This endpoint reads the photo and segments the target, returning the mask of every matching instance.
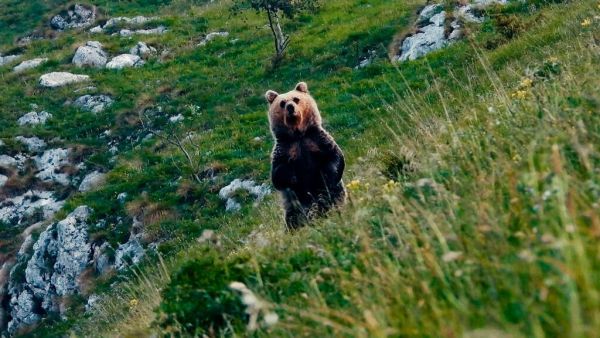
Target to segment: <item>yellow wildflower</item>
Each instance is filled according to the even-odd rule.
[[[528,96],[528,92],[525,90],[518,90],[511,94],[511,95],[513,98],[520,99],[524,99]]]
[[[592,23],[591,19],[587,18],[585,19],[581,22],[581,26],[584,27],[589,27],[591,24]]]
[[[350,190],[358,190],[360,188],[361,184],[360,180],[356,179],[354,180],[353,180],[345,186]]]
[[[136,298],[129,300],[129,308],[132,309],[136,307],[139,303],[138,299],[134,299]]]
[[[528,88],[532,87],[533,83],[533,80],[529,78],[524,78],[521,82],[519,86],[521,88]]]
[[[397,188],[399,184],[395,181],[394,180],[390,180],[384,184],[383,187],[384,192],[388,192],[388,193],[392,191],[396,188]]]

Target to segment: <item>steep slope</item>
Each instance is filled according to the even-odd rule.
[[[598,165],[597,24],[598,4],[577,2],[552,5],[542,1],[517,2],[476,11],[480,22],[455,21],[456,3],[433,9],[432,16],[445,12],[443,22],[425,13],[417,2],[402,5],[381,1],[347,1],[324,4],[316,15],[303,16],[286,26],[295,35],[287,57],[276,69],[270,67],[271,42],[262,17],[250,13],[242,18],[229,16],[229,4],[158,3],[148,19],[115,19],[144,13],[141,4],[98,5],[97,20],[86,28],[54,32],[22,49],[23,59],[49,58],[34,68],[17,73],[11,70],[19,61],[3,66],[1,151],[16,161],[2,172],[10,183],[1,189],[7,198],[51,191],[48,201],[59,206],[18,217],[3,225],[3,273],[10,272],[3,305],[5,325],[19,317],[38,326],[33,335],[148,335],[152,333],[196,335],[253,331],[258,335],[284,336],[513,335],[591,335],[598,330],[597,206],[599,198]],[[346,176],[351,194],[347,208],[314,226],[295,233],[285,233],[276,196],[258,200],[243,190],[222,200],[217,192],[239,178],[256,187],[268,182],[270,141],[262,95],[266,89],[286,89],[299,80],[308,81],[328,124],[353,165]],[[422,40],[421,33],[440,30],[457,22],[466,38],[416,61],[390,64],[387,55],[403,48],[407,39]],[[88,75],[90,80],[51,90],[39,84],[40,75],[57,71]],[[107,55],[106,61],[91,59],[92,67],[77,67],[72,60],[83,45],[94,55]],[[44,125],[19,124],[19,118],[32,109],[29,120],[52,114]],[[113,61],[134,66],[120,70],[98,69],[120,54],[133,54]],[[40,17],[38,27],[44,26],[59,11]],[[236,215],[224,212],[231,203],[241,206]],[[208,32],[228,32],[213,39],[205,40]],[[53,222],[46,211],[60,209]],[[29,203],[45,200],[35,196]]]

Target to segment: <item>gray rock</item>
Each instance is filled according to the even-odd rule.
[[[92,212],[90,208],[86,206],[80,206],[73,211],[67,218],[61,221],[56,224],[58,251],[54,267],[54,272],[50,280],[54,286],[57,295],[62,296],[75,293],[78,288],[78,276],[87,266],[91,248],[87,240],[87,221]]]
[[[74,100],[74,105],[83,109],[89,111],[93,113],[99,113],[103,111],[113,103],[113,99],[107,95],[84,95]]]
[[[442,48],[448,44],[448,42],[445,37],[445,24],[446,12],[443,11],[433,14],[441,8],[441,5],[430,5],[425,7],[421,13],[419,19],[419,23],[425,23],[425,26],[419,28],[416,34],[408,37],[402,42],[401,50],[399,58],[400,61],[414,60],[431,52]]]
[[[97,305],[101,300],[102,298],[98,295],[94,294],[89,297],[85,306],[85,312],[88,314],[93,313]]]
[[[36,306],[33,295],[30,291],[26,290],[18,294],[11,297],[10,303],[12,320],[8,324],[7,331],[12,334],[16,332],[21,327],[37,323],[41,318],[40,314],[35,312]]]
[[[120,69],[128,67],[141,67],[145,63],[138,55],[128,54],[122,54],[115,57],[109,62],[106,64],[106,68],[111,69]]]
[[[52,192],[46,191],[29,190],[22,195],[11,198],[7,198],[1,201],[0,202],[0,221],[10,225],[18,225],[22,224],[24,220],[32,216],[36,211],[41,211],[43,219],[50,219],[64,205],[64,201],[57,201]]]
[[[111,246],[106,242],[100,246],[95,248],[94,253],[94,263],[96,271],[101,275],[106,273],[112,269],[112,266],[110,258],[109,252],[113,250]]]
[[[163,34],[167,32],[167,29],[163,26],[158,26],[158,27],[150,29],[139,29],[135,30],[127,29],[121,29],[118,34],[122,37],[130,37],[136,34],[143,35],[158,35]],[[117,33],[116,33],[112,35],[117,35]]]
[[[12,284],[10,289],[11,299],[11,313],[12,319],[9,325],[9,332],[13,333],[21,327],[35,323],[41,319],[41,313],[50,313],[60,311],[60,297],[78,293],[78,277],[88,264],[90,252],[87,233],[87,221],[92,211],[86,206],[80,206],[61,221],[51,225],[41,234],[33,246],[33,253],[27,262],[25,270],[25,281],[17,285]],[[11,273],[11,278],[15,270],[16,266]]]
[[[21,55],[10,55],[4,56],[0,55],[0,66],[2,66],[10,63],[14,61],[15,61],[21,57]]]
[[[0,188],[4,186],[8,180],[8,177],[4,175],[0,174]]]
[[[80,75],[74,74],[67,72],[53,72],[51,73],[45,74],[40,77],[40,85],[44,87],[53,88],[86,81],[89,81],[89,76],[85,75]]]
[[[169,118],[169,122],[172,123],[177,123],[182,122],[185,118],[182,114],[178,114],[178,115],[173,116]]]
[[[27,147],[30,152],[38,152],[42,150],[46,147],[46,143],[41,139],[37,137],[30,137],[18,136],[14,139],[22,143]]]
[[[87,175],[86,175],[79,186],[78,191],[81,192],[87,192],[95,189],[100,186],[104,184],[106,180],[106,174],[98,172],[99,171],[95,171],[91,173]]]
[[[5,168],[17,168],[18,166],[18,160],[13,157],[6,155],[2,154],[1,156],[0,154],[0,167]]]
[[[68,156],[69,156],[69,150],[67,149],[58,148],[47,150],[44,153],[33,158],[39,171],[35,176],[45,182],[55,182],[64,185],[68,185],[69,183],[68,174],[58,172],[62,166],[70,164]]]
[[[117,270],[121,270],[131,265],[134,265],[139,263],[145,255],[145,251],[142,245],[138,236],[131,235],[129,239],[126,243],[120,244],[115,253],[115,263],[114,265]]]
[[[118,202],[122,204],[125,202],[128,196],[129,195],[125,192],[121,192],[123,193],[119,193],[117,197]]]
[[[34,68],[35,68],[48,61],[48,58],[33,58],[35,59],[27,60],[22,62],[18,65],[13,68],[13,71],[18,73],[27,70]]]
[[[104,31],[102,27],[100,26],[96,26],[92,28],[88,31],[93,34],[103,33]]]
[[[483,8],[492,4],[505,4],[508,0],[476,0],[471,4],[463,4],[456,7],[451,15],[454,19],[450,24],[449,30],[447,30],[445,23],[447,17],[443,4],[434,4],[426,6],[420,13],[416,23],[417,30],[415,34],[407,37],[403,40],[396,60],[401,61],[414,60],[423,56],[433,51],[438,50],[460,39],[464,36],[463,22],[479,23],[483,22],[484,18],[480,16],[475,9]]]
[[[88,41],[85,46],[80,46],[77,50],[72,60],[72,63],[79,67],[86,66],[94,67],[99,68],[103,68],[106,64],[108,60],[108,55],[102,48],[102,44],[96,41]]]
[[[132,18],[126,17],[117,17],[109,19],[102,28],[104,28],[104,29],[118,25],[138,25],[143,24],[150,21],[156,20],[159,18],[157,17],[153,17],[137,16]]]
[[[488,6],[491,5],[495,4],[499,4],[503,5],[508,3],[508,0],[475,0],[472,2],[476,5]]]
[[[242,208],[239,202],[235,200],[234,196],[238,190],[245,190],[255,197],[256,202],[260,201],[267,195],[271,193],[270,188],[265,184],[258,185],[254,181],[250,180],[246,180],[234,179],[229,185],[222,188],[219,192],[219,197],[224,200],[226,200],[226,211],[233,212],[239,211]]]
[[[229,36],[229,32],[223,31],[219,32],[212,32],[207,34],[198,44],[199,47],[204,46],[208,44],[211,41],[217,38],[225,38]]]
[[[45,124],[48,119],[52,118],[52,114],[49,113],[45,111],[37,112],[33,111],[24,115],[18,119],[17,123],[22,126],[24,125],[31,124],[29,125]]]
[[[150,46],[143,42],[138,42],[135,47],[132,47],[129,52],[130,54],[135,55],[142,57],[157,53],[157,51],[154,47]]]
[[[70,9],[66,13],[57,15],[51,18],[50,25],[53,29],[61,31],[68,29],[77,28],[81,28],[90,26],[95,21],[96,17],[96,9],[93,7],[88,7],[80,4],[76,4]]]

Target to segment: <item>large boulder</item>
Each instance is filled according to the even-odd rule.
[[[108,54],[101,48],[103,47],[101,43],[97,41],[88,41],[84,46],[80,46],[77,50],[72,60],[72,63],[79,67],[86,66],[94,67],[98,68],[102,68],[106,65],[108,58]]]
[[[48,119],[52,118],[52,114],[49,113],[45,111],[38,112],[32,111],[20,117],[17,121],[18,124],[22,126],[25,125],[30,125],[45,124]]]
[[[141,67],[145,62],[138,55],[128,54],[122,54],[115,57],[109,62],[106,64],[106,68],[111,69],[120,69],[128,67]]]
[[[113,99],[109,96],[105,95],[83,95],[75,100],[73,104],[76,106],[93,113],[99,113],[103,111],[113,103]]]
[[[29,69],[35,68],[48,61],[48,58],[33,58],[35,59],[27,60],[22,62],[18,65],[13,68],[13,71],[18,73]]]
[[[475,0],[470,3],[463,1],[453,8],[451,13],[447,14],[445,10],[448,6],[441,4],[431,4],[424,7],[421,11],[417,20],[414,34],[406,36],[400,46],[398,55],[395,58],[396,61],[403,61],[414,60],[423,56],[433,51],[438,50],[464,37],[464,23],[481,23],[485,20],[480,9],[493,4],[497,4],[501,5],[507,3],[507,0]]]
[[[415,34],[404,39],[401,46],[399,61],[414,60],[427,54],[432,51],[440,49],[448,43],[445,37],[445,25],[446,13],[441,5],[427,5],[421,12],[418,21],[419,28]]]
[[[80,4],[76,4],[70,7],[67,11],[52,17],[50,21],[50,25],[53,29],[61,31],[68,29],[77,28],[81,28],[89,26],[96,20],[96,8]]]
[[[53,88],[59,87],[71,84],[80,82],[89,81],[89,76],[85,75],[80,75],[74,74],[67,72],[53,72],[51,73],[45,74],[40,77],[40,85],[44,87]]]
[[[11,297],[10,304],[12,317],[7,329],[12,333],[21,328],[39,321],[43,315],[60,312],[60,297],[74,294],[79,292],[78,277],[89,264],[91,251],[91,247],[88,241],[87,222],[92,210],[86,206],[80,206],[61,221],[51,225],[41,234],[33,246],[33,253],[25,265],[25,280],[19,283],[13,281],[9,291]],[[15,269],[23,269],[18,263],[11,272],[11,278]]]

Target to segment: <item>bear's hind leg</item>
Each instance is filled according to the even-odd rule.
[[[284,203],[286,225],[288,230],[294,230],[299,228],[305,225],[308,221],[305,209],[301,204],[296,195],[291,189],[287,189],[282,192]]]

